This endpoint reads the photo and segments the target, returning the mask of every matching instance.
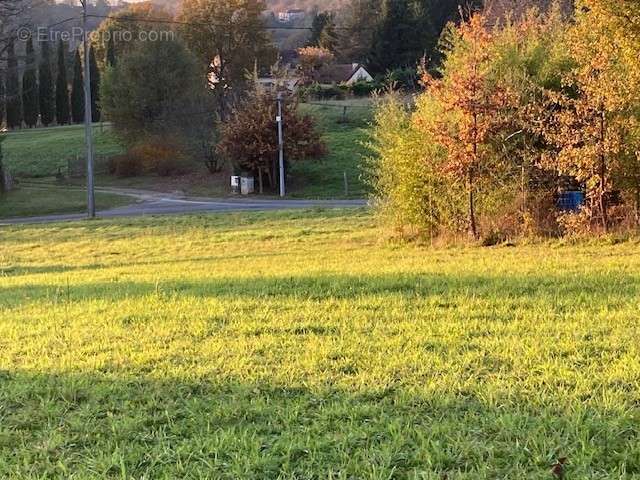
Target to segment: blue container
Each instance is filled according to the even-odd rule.
[[[559,210],[566,211],[578,211],[583,205],[585,201],[585,196],[583,192],[579,191],[567,191],[559,194],[557,202],[557,206]]]

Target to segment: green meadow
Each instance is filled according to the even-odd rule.
[[[59,172],[66,175],[68,171],[69,165],[80,165],[85,154],[84,125],[68,125],[64,126],[18,130],[7,133],[2,145],[5,163],[15,177],[53,177]],[[94,124],[93,128],[94,150],[99,157],[114,155],[122,153],[123,149],[114,134],[109,124],[102,125]]]
[[[301,104],[300,111],[315,118],[329,152],[324,158],[290,162],[288,194],[294,198],[364,198],[368,192],[361,179],[361,159],[367,152],[363,144],[368,138],[368,129],[372,114],[371,101],[366,99],[352,99],[347,101],[318,102],[314,104]],[[83,125],[67,126],[19,130],[8,133],[2,145],[5,164],[13,175],[21,179],[39,178],[49,183],[49,202],[34,200],[33,205],[26,205],[26,214],[63,213],[82,210],[82,206],[69,208],[70,202],[63,189],[53,188],[61,184],[52,180],[58,173],[67,177],[70,165],[74,172],[81,169],[85,151]],[[164,191],[181,190],[188,194],[203,196],[226,196],[229,192],[228,170],[218,175],[211,175],[202,162],[194,161],[191,167],[191,175],[166,178],[150,175],[123,178],[107,175],[107,158],[125,152],[109,123],[103,125],[95,124],[93,128],[97,172],[96,185],[103,186],[139,188]],[[70,181],[76,186],[84,186],[84,179],[74,179]],[[43,213],[40,204],[53,205]],[[8,198],[4,210],[12,210],[14,205],[8,203]],[[0,199],[0,218],[5,216],[2,211],[3,199]],[[347,193],[344,184],[345,173],[347,177]],[[20,208],[20,215],[24,214],[25,208]],[[113,203],[105,197],[105,204]]]
[[[569,245],[556,242],[510,247],[435,248],[389,243],[367,211],[314,211],[128,219],[0,228],[0,478],[7,479],[466,479],[551,479],[551,464],[564,457],[564,479],[640,479],[640,345],[638,334],[640,259],[637,243]]]

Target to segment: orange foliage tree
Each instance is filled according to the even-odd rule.
[[[492,40],[492,32],[487,28],[485,17],[477,13],[453,32],[454,38],[450,39],[452,46],[445,67],[446,73],[442,79],[435,79],[424,71],[423,82],[431,95],[442,111],[442,115],[423,123],[423,127],[445,149],[447,158],[443,170],[466,184],[469,234],[474,238],[478,237],[476,214],[476,195],[480,189],[480,178],[492,175],[492,168],[497,158],[494,145],[499,139],[509,123],[509,113],[513,104],[512,95],[504,88],[492,81],[491,69],[492,65],[490,48]]]
[[[322,68],[324,66],[332,63],[335,59],[335,57],[333,53],[327,49],[319,47],[310,46],[298,49],[300,70],[303,76],[305,81],[311,81],[315,72]]]

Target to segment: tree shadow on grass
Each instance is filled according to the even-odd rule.
[[[82,265],[24,265],[22,264],[0,267],[0,278],[5,277],[17,277],[27,275],[50,274],[60,274],[74,272],[93,271],[105,268],[116,269],[134,269],[139,267],[181,265],[195,263],[202,263],[246,259],[246,254],[239,254],[235,255],[225,255],[194,257],[184,258],[185,259],[134,261],[129,261],[120,263],[116,260],[109,263],[98,263]],[[252,253],[252,258],[277,257],[282,255],[281,253]],[[119,253],[114,252],[109,254],[116,258]]]
[[[435,479],[552,478],[548,468],[557,457],[568,457],[568,478],[631,478],[640,472],[640,437],[637,414],[630,410],[607,411],[581,404],[564,407],[550,403],[535,406],[524,397],[490,405],[471,395],[444,393],[419,395],[400,390],[371,388],[356,391],[308,388],[301,385],[249,384],[230,379],[205,379],[189,381],[172,378],[157,380],[137,376],[121,377],[103,374],[55,374],[0,371],[0,477],[7,478],[239,478],[243,479],[308,478],[431,478]]]
[[[570,275],[558,275],[496,276],[453,274],[428,274],[337,275],[333,274],[300,276],[229,278],[215,278],[199,281],[179,280],[147,282],[120,281],[73,284],[61,283],[57,285],[31,284],[15,286],[0,286],[0,304],[10,307],[46,300],[55,301],[60,298],[71,301],[83,301],[100,300],[115,301],[158,294],[199,298],[242,299],[250,302],[268,299],[287,299],[319,301],[356,299],[387,295],[400,296],[408,299],[467,298],[492,302],[550,300],[556,299],[558,303],[584,306],[603,302],[613,307],[635,300],[640,289],[636,276],[625,274],[593,274],[580,278]]]

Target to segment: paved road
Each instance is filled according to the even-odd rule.
[[[147,191],[130,189],[100,188],[98,191],[123,195],[131,197],[133,204],[126,206],[97,212],[97,217],[104,218],[125,217],[151,215],[182,214],[204,212],[262,211],[320,207],[325,208],[349,208],[365,206],[366,200],[298,200],[227,198],[186,197],[179,195],[165,194]],[[48,223],[82,220],[86,218],[86,214],[62,214],[33,217],[0,219],[0,225]]]

